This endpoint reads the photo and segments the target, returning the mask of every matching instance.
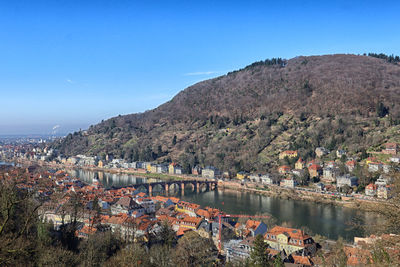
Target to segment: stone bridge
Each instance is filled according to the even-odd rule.
[[[207,190],[214,190],[217,188],[217,184],[219,184],[215,181],[210,181],[204,180],[206,181],[198,180],[182,180],[180,181],[164,181],[149,183],[135,184],[134,187],[138,189],[138,188],[143,187],[146,189],[148,194],[151,195],[153,191],[154,188],[160,186],[165,192],[169,192],[170,187],[177,185],[180,190],[182,194],[184,194],[185,188],[188,185],[192,187],[193,191],[201,192],[200,191],[203,187]]]

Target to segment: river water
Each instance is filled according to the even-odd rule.
[[[356,220],[362,223],[375,222],[378,217],[374,214],[339,206],[303,201],[290,200],[258,195],[253,193],[230,190],[219,190],[197,193],[192,191],[188,188],[183,195],[178,191],[168,193],[184,200],[204,206],[214,207],[230,214],[246,214],[250,215],[261,214],[268,214],[273,216],[276,220],[278,224],[286,223],[293,227],[299,228],[306,226],[309,230],[310,234],[319,234],[327,237],[331,239],[336,239],[340,236],[349,241],[353,240],[354,236],[361,236],[364,234],[362,229],[350,226]],[[123,174],[115,174],[83,170],[73,170],[70,175],[89,183],[96,177],[106,188],[124,186],[157,181],[156,179],[141,178],[133,175]]]

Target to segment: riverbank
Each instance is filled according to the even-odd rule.
[[[218,189],[226,189],[252,193],[265,196],[286,199],[302,201],[306,201],[318,204],[318,203],[331,205],[335,205],[342,206],[348,208],[361,210],[366,211],[370,211],[371,205],[382,204],[386,204],[383,202],[364,200],[348,197],[339,196],[327,194],[323,194],[316,192],[308,191],[304,191],[287,188],[274,185],[268,185],[267,188],[252,188],[237,182],[218,182]]]
[[[348,208],[369,211],[372,204],[373,205],[385,205],[385,202],[376,200],[359,199],[352,197],[348,197],[325,193],[287,188],[275,185],[267,185],[266,188],[262,188],[255,184],[251,183],[243,184],[239,181],[223,181],[221,180],[217,182],[220,189],[228,189],[257,194],[271,197],[275,197],[283,199],[288,199],[300,201],[305,201],[317,203],[342,206]],[[197,176],[191,175],[178,175],[154,173],[150,173],[145,170],[120,169],[108,169],[90,166],[76,166],[40,161],[31,161],[18,159],[13,161],[21,165],[28,166],[34,164],[50,168],[66,170],[80,169],[89,171],[110,173],[113,174],[124,174],[137,176],[137,177],[158,179],[167,181],[178,180],[192,180],[194,179],[203,180],[207,179]]]

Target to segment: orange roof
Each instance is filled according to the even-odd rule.
[[[136,195],[139,197],[144,197],[147,195],[143,192],[141,192]]]
[[[366,187],[366,189],[375,190],[377,189],[377,185],[375,184],[370,183],[370,185],[369,183]]]
[[[192,224],[196,224],[196,225],[200,224],[203,219],[202,218],[187,216],[183,218],[182,221],[182,222]]]
[[[82,233],[89,235],[94,233],[97,232],[97,228],[88,226],[86,225],[84,225],[81,230],[77,231],[79,233],[77,234]]]
[[[176,233],[177,236],[181,236],[184,235],[185,232],[190,231],[191,231],[191,229],[183,227],[179,227],[178,231]]]
[[[285,165],[281,166],[278,168],[281,170],[290,170],[290,167]]]
[[[175,204],[179,202],[181,200],[179,198],[173,197],[169,197],[170,200]]]
[[[304,240],[310,238],[310,236],[309,236],[302,231],[303,230],[298,229],[283,227],[279,226],[275,226],[265,234],[265,237],[267,237],[267,235],[275,235],[284,234],[286,233],[289,237],[293,239]],[[304,245],[304,242],[301,244]],[[269,239],[271,238],[267,238],[265,239]]]
[[[198,216],[208,218],[208,219],[211,218],[210,213],[207,211],[203,209],[198,209],[196,212],[196,213]]]
[[[246,228],[250,229],[249,228],[256,230],[255,229],[262,223],[259,221],[257,221],[249,219],[250,220],[247,220],[246,224]]]
[[[296,255],[292,255],[295,264],[301,264],[307,266],[312,266],[312,263],[309,257],[305,256]]]
[[[352,161],[348,161],[347,160],[346,165],[350,166],[351,165],[356,165],[356,161],[354,160],[350,160]]]
[[[321,168],[321,166],[317,164],[313,163],[315,164],[311,164],[313,165],[309,166],[309,169],[314,170],[320,170]]]

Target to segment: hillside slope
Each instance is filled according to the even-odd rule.
[[[54,146],[66,155],[87,154],[104,156],[106,152],[131,160],[141,160],[178,161],[187,168],[195,164],[212,164],[226,170],[267,170],[274,161],[279,150],[288,148],[299,149],[303,157],[311,157],[316,146],[324,145],[332,149],[344,147],[355,153],[372,145],[377,145],[396,136],[384,132],[393,132],[400,119],[400,66],[375,57],[349,55],[328,55],[324,56],[298,57],[288,60],[275,59],[256,63],[223,76],[201,82],[189,87],[178,94],[171,100],[155,109],[143,113],[114,117],[89,128],[87,132],[78,132],[68,136]]]

